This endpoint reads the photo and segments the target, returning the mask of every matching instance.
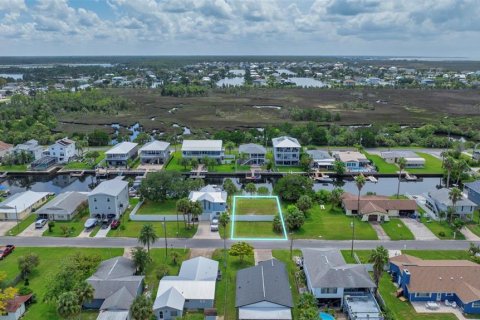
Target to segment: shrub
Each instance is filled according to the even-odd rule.
[[[446,236],[445,232],[441,231],[437,234],[441,237],[445,237]]]

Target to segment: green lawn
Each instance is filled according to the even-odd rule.
[[[425,159],[425,166],[424,168],[412,169],[407,169],[408,172],[413,174],[430,173],[436,173],[440,174],[443,173],[442,162],[441,160],[427,153],[417,152],[416,152],[419,156]]]
[[[300,296],[299,292],[295,278],[295,273],[300,270],[296,265],[294,261],[290,257],[290,250],[272,250],[273,257],[285,263],[286,265],[288,275],[294,304],[293,313],[293,318],[298,320],[299,315],[299,311],[296,307]],[[302,256],[301,250],[293,250],[292,256]]]
[[[179,161],[182,157],[181,151],[176,152],[172,153],[171,159],[165,168],[165,170],[171,171],[188,172],[192,170],[191,165],[185,166],[180,165]],[[237,165],[237,166],[236,167],[234,163],[230,164],[219,164],[209,168],[208,169],[209,172],[227,172],[225,173],[240,171],[246,171],[250,170],[250,166],[243,166]]]
[[[56,221],[51,233],[48,229],[41,236],[64,237],[77,237],[84,229],[84,225],[86,220],[90,217],[88,208],[85,208],[76,215],[74,217],[71,221]],[[61,229],[65,227],[68,228],[65,232]]]
[[[387,163],[381,156],[367,153],[368,152],[364,152],[364,153],[368,160],[375,164],[379,173],[392,174],[396,173],[400,170],[396,164]]]
[[[273,166],[273,170],[279,172],[305,172],[304,168],[300,166]]]
[[[254,256],[245,257],[245,261],[241,261],[238,257],[233,257],[226,254],[227,269],[224,268],[224,251],[218,248],[213,255],[213,259],[219,261],[219,267],[222,272],[222,280],[218,281],[216,286],[215,301],[215,306],[219,317],[223,316],[223,320],[233,320],[237,319],[235,304],[236,284],[236,275],[237,271],[254,265]]]
[[[469,260],[470,256],[466,250],[400,250],[405,254],[413,256],[427,260]],[[369,258],[372,250],[354,250],[360,260],[361,263],[368,263]],[[356,261],[352,258],[350,254],[351,250],[342,250],[341,252],[344,258],[347,263],[356,263]]]
[[[37,217],[38,216],[34,213],[30,213],[26,218],[18,223],[19,224],[15,226],[6,233],[5,235],[15,236],[22,232],[29,226],[36,221]]]
[[[23,172],[27,171],[27,164],[22,164],[24,165],[1,165],[0,167],[0,171],[17,172]]]
[[[7,258],[1,262],[1,270],[7,272],[7,279],[11,279],[18,274],[17,261],[18,257],[31,252],[38,254],[40,258],[40,266],[34,270],[29,279],[30,281],[30,287],[37,296],[37,303],[30,306],[26,314],[22,319],[27,320],[42,320],[46,319],[53,320],[60,319],[56,312],[55,305],[42,302],[48,283],[51,278],[59,269],[62,260],[77,252],[98,255],[104,259],[108,259],[117,256],[123,255],[123,249],[85,248],[33,248],[19,247]],[[80,319],[96,319],[96,312],[85,312]],[[22,286],[24,282],[20,282],[18,286]]]
[[[161,241],[164,236],[164,230],[162,222],[155,222],[129,221],[125,220],[121,222],[121,226],[115,230],[110,230],[107,235],[107,237],[130,237],[137,238],[143,225],[148,224],[152,224],[158,237],[161,238],[157,241]],[[195,234],[197,229],[197,225],[189,229],[185,229],[184,225],[183,220],[180,220],[178,226],[179,224],[178,233],[178,237],[183,238],[191,238]],[[177,221],[172,221],[170,222],[166,222],[167,238],[173,238],[177,237]],[[182,219],[181,217],[178,219]]]
[[[308,239],[343,240],[350,240],[352,235],[351,223],[353,218],[346,215],[341,208],[335,208],[330,204],[326,204],[324,210],[320,209],[320,205],[316,205],[311,209],[310,209],[304,224],[295,234],[295,238]],[[378,238],[376,233],[368,222],[363,222],[356,218],[355,223],[355,239],[360,240],[377,240]]]
[[[273,222],[252,222],[236,221],[234,225],[234,237],[239,238],[256,238],[277,239],[281,239],[285,236],[281,233],[277,233],[273,231]],[[222,232],[222,237],[224,232],[221,230],[219,231]]]
[[[395,218],[393,219],[392,219],[388,222],[382,223],[381,226],[390,238],[392,240],[414,240],[414,236],[410,230],[406,226],[401,219]]]
[[[424,225],[431,230],[433,234],[442,240],[453,240],[451,239],[461,240],[465,240],[464,236],[461,232],[457,232],[454,239],[454,230],[451,228],[447,221],[435,221],[433,220],[429,221],[424,217],[422,217],[421,220]]]
[[[278,212],[277,202],[276,198],[241,198],[237,197],[235,200],[235,214],[242,215],[250,214],[259,215],[276,215],[280,212]]]
[[[101,161],[105,159],[105,151],[97,151],[99,152],[99,156],[93,161],[89,159],[84,159],[79,161],[75,161],[67,163],[64,167],[64,169],[77,170],[90,169],[94,169],[96,165],[100,163]]]
[[[476,210],[474,213],[474,215],[473,220],[469,223],[467,224],[467,228],[471,231],[478,236],[480,236],[480,219],[479,221],[480,210]]]
[[[175,215],[176,213],[176,204],[177,200],[175,199],[168,199],[162,202],[156,202],[145,200],[137,212],[138,215],[144,214],[153,215],[151,214],[166,215]]]

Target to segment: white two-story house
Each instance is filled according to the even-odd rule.
[[[137,158],[138,148],[138,144],[131,142],[121,142],[109,150],[105,153],[106,157],[106,161],[108,166],[126,166],[129,160]]]
[[[57,163],[67,163],[76,156],[76,148],[75,141],[71,140],[67,138],[58,139],[54,144],[50,145],[44,155],[49,156],[55,158]]]
[[[88,199],[89,208],[91,217],[101,219],[110,218],[119,219],[124,212],[125,212],[129,205],[128,182],[123,180],[121,176],[117,178],[100,183],[95,189],[90,192]]]
[[[142,164],[160,164],[167,163],[170,156],[170,143],[167,142],[154,140],[154,141],[149,142],[139,149],[140,160]]]
[[[274,138],[272,140],[274,156],[275,165],[286,166],[293,165],[291,166],[299,165],[300,157],[301,146],[296,138],[285,136]]]
[[[222,146],[223,144],[222,140],[184,140],[182,146],[182,157],[192,159],[194,158],[200,160],[203,158],[211,158],[216,160],[220,163],[224,158],[224,150]]]

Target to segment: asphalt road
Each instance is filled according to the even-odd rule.
[[[140,245],[135,238],[74,238],[40,237],[0,237],[0,244],[13,244],[20,247],[78,247],[117,248],[132,247]],[[423,241],[419,240],[399,241],[359,241],[355,241],[355,249],[372,249],[380,245],[382,245],[388,249],[405,250],[405,249],[426,250],[461,250],[468,249],[470,241],[448,240],[439,240]],[[167,246],[175,248],[223,248],[224,243],[223,240],[209,239],[173,239],[167,239]],[[351,241],[307,240],[294,240],[293,246],[298,249],[309,248],[351,249]],[[290,241],[247,241],[256,248],[261,249],[288,249],[290,246]],[[165,243],[164,239],[160,238],[151,247],[160,248],[165,248]],[[227,247],[238,241],[227,240]],[[480,245],[480,241],[475,244]]]

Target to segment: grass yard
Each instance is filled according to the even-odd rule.
[[[322,210],[319,205],[315,205],[309,212],[304,224],[295,234],[295,238],[304,239],[346,240],[350,240],[352,235],[351,223],[353,218],[346,215],[341,208],[334,207],[330,204],[326,204],[324,209]],[[377,234],[368,222],[363,222],[358,219],[355,222],[355,239],[360,240],[378,240]]]
[[[386,162],[381,156],[372,154],[366,152],[364,153],[368,160],[370,160],[376,166],[379,173],[391,174],[395,174],[395,173],[400,170],[396,164],[391,164]]]
[[[265,222],[252,222],[236,221],[234,224],[234,238],[251,238],[274,239],[284,239],[284,235],[281,233],[277,233],[273,231],[273,225],[271,221]],[[222,229],[221,231],[223,236]]]
[[[450,240],[454,239],[459,240],[465,240],[465,236],[460,232],[456,232],[455,238],[454,236],[454,232],[450,225],[449,225],[447,221],[441,221],[427,220],[424,216],[423,218],[422,216],[421,221],[426,227],[432,231],[432,233],[440,239],[443,240]]]
[[[175,199],[168,199],[164,201],[159,203],[160,202],[156,202],[145,200],[144,202],[139,209],[136,214],[143,215],[141,214],[146,214],[150,215],[154,214],[163,215],[175,215],[176,213],[176,204],[177,200]]]
[[[64,169],[76,170],[91,169],[95,168],[95,166],[105,159],[105,151],[97,151],[99,152],[99,156],[92,161],[91,159],[83,159],[79,161],[75,161],[67,163],[64,167]]]
[[[279,172],[285,172],[289,173],[294,172],[305,172],[304,168],[300,166],[273,166],[273,170]]]
[[[219,261],[219,267],[222,272],[222,279],[217,282],[215,296],[215,305],[219,317],[223,317],[224,320],[233,320],[237,319],[235,304],[236,284],[236,277],[237,271],[254,265],[254,259],[253,255],[245,258],[243,262],[237,257],[226,255],[227,269],[224,268],[224,251],[218,248],[213,254],[213,259]]]
[[[480,213],[479,209],[474,212],[474,216],[472,221],[465,226],[471,231],[478,236],[480,236],[480,223],[479,217]]]
[[[131,237],[136,238],[139,236],[141,228],[146,224],[152,224],[157,235],[160,238],[164,237],[164,230],[162,222],[153,222],[133,221],[125,219],[125,220],[121,222],[121,226],[115,230],[110,230],[107,235],[107,237]],[[179,217],[180,221],[179,220],[178,237],[181,238],[191,238],[196,232],[197,228],[197,224],[190,229],[185,229],[182,217]],[[177,221],[167,221],[166,224],[167,234],[167,238],[173,238],[177,237]],[[157,240],[160,241],[161,239]]]
[[[420,258],[427,260],[469,260],[470,256],[466,250],[401,250],[403,253]],[[369,258],[372,250],[354,250],[360,260],[361,263],[368,263]],[[342,250],[341,252],[344,258],[347,263],[356,263],[355,259],[350,255],[351,250]]]
[[[170,171],[188,172],[192,170],[192,167],[189,165],[185,166],[181,165],[179,161],[182,157],[181,150],[176,152],[172,153],[171,159],[165,168],[165,170]],[[246,171],[250,170],[250,166],[243,166],[239,165],[235,166],[235,163],[229,164],[218,164],[207,169],[210,172],[223,172],[227,173],[239,171]]]
[[[249,214],[258,215],[278,215],[277,198],[258,198],[254,197],[250,198],[236,197],[235,200],[235,215],[245,215]]]
[[[25,219],[20,221],[18,224],[8,231],[5,235],[15,236],[21,233],[22,232],[29,226],[36,221],[37,217],[37,215],[33,213],[30,213]]]
[[[392,240],[414,240],[414,236],[408,227],[404,224],[402,220],[397,218],[393,218],[395,219],[392,219],[388,222],[382,223],[381,226],[390,238]]]
[[[6,171],[11,172],[23,172],[27,171],[27,164],[22,164],[24,165],[1,165],[0,168],[0,172]]]
[[[88,208],[85,208],[78,213],[77,213],[71,221],[55,221],[55,225],[52,229],[52,232],[49,232],[48,228],[44,232],[42,236],[61,237],[76,237],[84,230],[84,226],[85,222],[89,217],[89,212]]]
[[[408,172],[414,174],[429,173],[433,174],[434,173],[440,174],[443,173],[442,162],[441,160],[428,153],[416,152],[419,156],[425,159],[425,166],[424,168],[412,169],[406,169]]]
[[[40,259],[40,265],[33,272],[30,277],[30,287],[37,296],[37,303],[30,306],[26,314],[22,319],[27,320],[42,320],[47,319],[52,320],[61,319],[56,312],[55,304],[48,304],[42,302],[45,292],[51,278],[59,269],[62,260],[75,253],[80,252],[88,254],[99,255],[103,260],[123,255],[123,249],[85,248],[35,248],[19,247],[5,260],[0,262],[1,270],[7,272],[7,279],[11,279],[18,274],[17,259],[23,255],[32,252],[38,254]],[[83,312],[80,319],[96,319],[97,312]],[[21,287],[24,282],[20,282],[17,286]]]

